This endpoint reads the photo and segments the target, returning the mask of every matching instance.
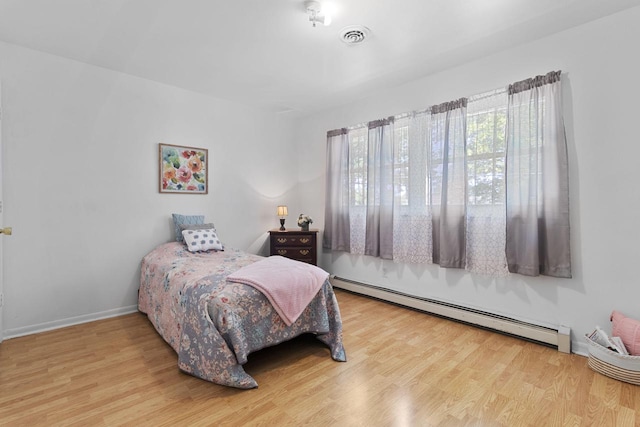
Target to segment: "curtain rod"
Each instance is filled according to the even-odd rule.
[[[495,89],[483,92],[473,95],[467,97],[469,102],[475,102],[497,95],[504,93],[508,93],[510,85],[505,87]],[[443,104],[437,104],[420,110],[416,110],[409,112],[405,112],[390,116],[397,120],[412,116],[431,112],[432,108]],[[363,128],[367,128],[371,121],[368,121],[345,127],[349,131]],[[550,78],[549,75],[559,80],[561,72],[560,70],[550,72],[543,76],[537,76],[533,79],[540,79],[544,77]],[[532,79],[528,79],[521,82],[516,82],[516,84],[528,81]],[[334,130],[328,131],[333,132]]]
[[[507,93],[507,87],[504,87],[484,92],[474,95],[468,97],[469,102],[474,102],[494,96],[503,93]],[[406,112],[390,116],[398,120],[417,115],[430,113],[432,108],[441,104],[437,104],[423,109]],[[350,131],[358,129],[367,128],[371,121],[368,121],[345,127]],[[342,129],[340,128],[335,130]]]

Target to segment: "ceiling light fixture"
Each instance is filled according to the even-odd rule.
[[[327,26],[331,24],[331,17],[327,14],[323,14],[321,7],[321,4],[317,1],[306,1],[305,4],[307,13],[309,16],[309,21],[313,23],[313,27],[316,27],[316,22]]]

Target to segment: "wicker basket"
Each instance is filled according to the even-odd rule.
[[[608,349],[593,341],[587,337],[587,341],[589,346],[589,350],[588,365],[595,371],[612,378],[636,385],[640,385],[640,356],[623,355]]]

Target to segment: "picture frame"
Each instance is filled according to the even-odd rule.
[[[167,144],[159,143],[159,193],[187,194],[208,194],[208,168],[209,158],[207,149],[194,147]]]

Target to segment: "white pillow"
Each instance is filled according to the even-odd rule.
[[[216,229],[209,229],[183,230],[182,233],[185,243],[189,251],[193,252],[213,250],[223,250],[223,246],[218,237],[215,230]]]

